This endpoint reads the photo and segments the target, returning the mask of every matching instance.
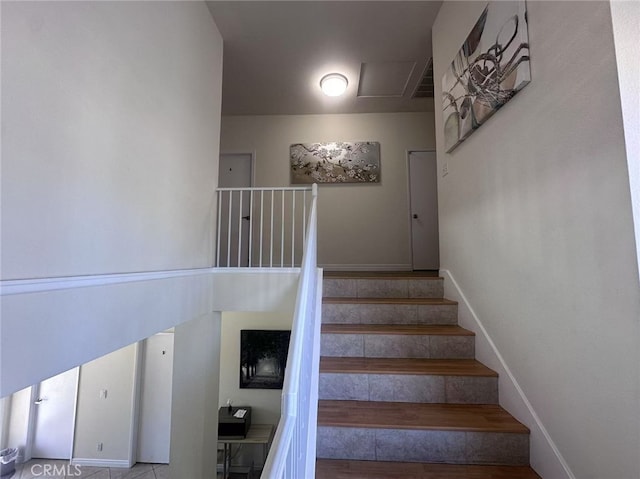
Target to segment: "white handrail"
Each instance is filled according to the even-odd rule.
[[[216,257],[216,267],[297,267],[302,263],[303,247],[305,243],[305,234],[306,220],[310,206],[307,201],[307,192],[312,191],[310,187],[281,187],[277,188],[217,188],[218,207]]]
[[[322,271],[317,269],[317,185],[313,184],[312,198],[305,238],[305,244],[286,368],[282,397],[282,414],[260,479],[314,479],[315,473],[318,389],[319,360],[320,350],[320,321],[322,289]]]

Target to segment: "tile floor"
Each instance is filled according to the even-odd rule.
[[[100,479],[169,479],[169,467],[165,464],[152,464],[138,463],[132,469],[116,468],[105,468],[99,467],[81,466],[77,469],[73,466],[69,466],[69,462],[61,460],[33,460],[24,464],[16,466],[16,472],[12,475],[2,476],[2,479],[35,479],[39,478],[54,479],[77,479],[81,478]],[[246,475],[242,475],[231,474],[229,479],[246,478]],[[59,475],[54,474],[55,471],[59,472],[64,469],[67,475]],[[46,465],[50,466],[47,472],[45,469]],[[218,479],[221,479],[222,474],[218,474]],[[188,478],[172,478],[175,479],[190,479]],[[259,474],[253,477],[259,477]]]
[[[108,468],[84,466],[69,466],[69,461],[53,460],[33,460],[16,467],[16,471],[14,475],[3,476],[2,479],[33,479],[37,478],[56,479],[76,479],[80,478],[103,479],[169,479],[168,465],[164,464],[149,464],[139,463],[130,469],[120,468]],[[64,470],[65,474],[56,474]]]

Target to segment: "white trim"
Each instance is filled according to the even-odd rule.
[[[30,387],[30,394],[27,419],[27,432],[25,444],[23,462],[31,461],[32,457],[35,431],[36,412],[33,406],[39,394],[39,383]]]
[[[156,280],[187,276],[194,276],[206,274],[210,274],[216,271],[216,268],[198,268],[194,269],[172,270],[149,272],[143,272],[112,274],[75,276],[63,277],[53,277],[37,279],[6,280],[0,281],[0,296],[20,294],[45,292],[59,290],[127,283],[132,282]]]
[[[133,383],[131,399],[132,403],[132,410],[129,435],[129,463],[131,468],[137,462],[138,456],[139,425],[140,403],[140,398],[142,375],[142,360],[146,346],[146,339],[136,343],[134,349],[134,357],[133,362],[134,366]]]
[[[450,282],[455,291],[453,295],[447,294],[450,299],[458,300],[459,306],[465,308],[475,323],[476,328],[472,328],[477,335],[480,334],[490,347],[493,353],[500,364],[502,371],[510,382],[518,394],[520,399],[526,407],[538,430],[540,431],[557,460],[563,469],[567,477],[571,479],[576,479],[569,466],[559,450],[530,402],[489,334],[481,321],[470,304],[450,271],[446,269],[440,269],[440,275],[445,278],[445,283]]]
[[[181,277],[235,273],[235,274],[258,273],[277,273],[281,274],[300,273],[300,267],[288,268],[259,268],[233,267],[231,268],[199,268],[193,269],[113,274],[42,278],[38,279],[8,280],[0,281],[0,296],[5,296],[30,293],[37,293],[62,290],[146,281],[161,280]]]
[[[80,373],[80,366],[75,367],[76,381],[76,385],[75,390],[73,410],[72,427],[71,442],[69,456],[69,461],[73,456],[75,445],[75,440],[77,417],[77,409],[79,397]]]
[[[350,272],[371,271],[381,272],[382,271],[412,271],[412,264],[337,264],[319,264],[318,267],[322,268],[326,271]]]
[[[126,460],[119,460],[99,459],[79,458],[75,458],[71,460],[71,465],[85,466],[90,467],[96,467],[107,468],[111,467],[116,468],[130,468],[129,462]]]
[[[214,274],[219,273],[230,274],[228,273],[239,274],[265,273],[274,274],[293,274],[291,273],[299,274],[302,268],[298,267],[271,267],[223,267],[219,268],[214,268],[212,272]]]
[[[411,189],[411,178],[410,157],[411,153],[419,150],[406,150],[406,180],[407,202],[408,239],[409,243],[410,258],[412,267],[413,268],[414,261],[413,242],[413,229],[412,212]]]
[[[233,192],[238,191],[251,191],[251,190],[259,192],[262,191],[266,191],[270,192],[272,191],[276,192],[283,191],[307,191],[311,192],[313,188],[307,187],[220,187],[215,190],[218,191],[222,191],[226,192],[231,191]]]

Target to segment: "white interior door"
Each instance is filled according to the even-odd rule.
[[[33,406],[35,415],[33,431],[32,458],[53,459],[71,459],[78,380],[78,368],[73,369],[44,381],[37,386],[36,399]]]
[[[138,462],[151,463],[169,463],[170,451],[171,408],[174,336],[170,333],[160,333],[145,340],[142,364],[138,446]]]
[[[437,190],[437,168],[435,152],[417,151],[409,153],[410,204],[413,263],[413,270],[439,270],[439,259],[438,205]]]
[[[226,193],[222,200],[221,209],[222,214],[220,228],[221,249],[220,266],[248,266],[249,252],[250,194],[244,194],[241,199],[240,192],[234,192],[231,199],[231,214],[229,214],[229,197]],[[219,188],[251,188],[252,168],[252,154],[221,154],[219,165]]]

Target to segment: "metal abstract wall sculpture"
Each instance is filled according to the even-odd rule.
[[[451,151],[471,134],[520,90],[530,82],[529,47],[528,39],[526,6],[524,1],[496,1],[488,4],[448,69],[443,76],[442,81],[445,148],[447,152]]]
[[[380,144],[376,142],[332,142],[330,143],[298,143],[290,145],[291,184],[324,183],[380,183]]]

